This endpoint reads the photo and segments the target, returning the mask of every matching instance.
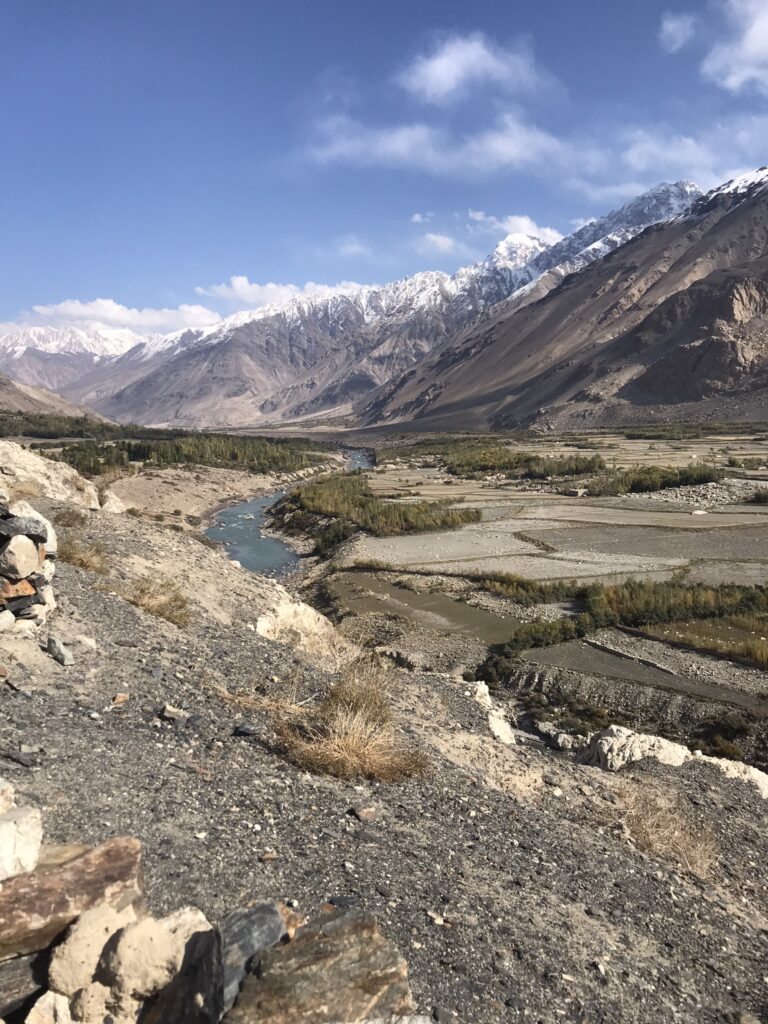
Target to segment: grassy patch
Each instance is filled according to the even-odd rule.
[[[179,627],[187,625],[190,617],[188,599],[175,582],[151,577],[142,577],[129,586],[124,587],[118,592],[125,600],[153,616],[164,619]]]
[[[453,528],[480,520],[480,510],[450,508],[447,501],[403,503],[387,502],[372,493],[364,474],[356,472],[328,477],[299,487],[279,503],[276,509],[283,525],[290,529],[315,535],[318,554],[326,554],[359,528],[376,536],[388,536]],[[325,517],[333,520],[317,531],[317,517]]]
[[[648,785],[622,788],[616,822],[637,848],[656,857],[671,861],[682,866],[688,872],[702,878],[709,875],[717,859],[717,845],[713,833],[699,823],[691,820],[679,799]]]
[[[286,756],[300,768],[345,779],[364,778],[386,782],[395,782],[423,773],[428,765],[425,755],[401,737],[394,722],[386,694],[388,674],[367,662],[349,667],[339,681],[317,702],[309,706],[300,714],[280,715],[275,723],[278,741]]]
[[[725,474],[722,470],[709,466],[692,464],[681,468],[669,467],[647,466],[607,472],[589,481],[587,488],[590,496],[622,495],[629,493],[641,493],[720,481]]]
[[[68,535],[60,542],[57,555],[58,559],[82,569],[102,575],[107,575],[109,571],[109,558],[105,548],[101,544],[94,542],[84,542]]]

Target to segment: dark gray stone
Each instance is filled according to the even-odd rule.
[[[255,955],[280,941],[286,932],[284,919],[277,904],[273,902],[263,902],[249,908],[239,909],[228,915],[220,925],[224,979],[224,1009],[229,1010],[235,1002],[243,980]]]
[[[0,538],[10,538],[14,536],[27,536],[40,543],[46,543],[48,531],[46,527],[40,520],[29,517],[14,516],[4,519],[0,519]]]
[[[0,1014],[3,1018],[20,1009],[45,986],[47,979],[49,955],[46,950],[45,953],[18,957],[0,963]]]

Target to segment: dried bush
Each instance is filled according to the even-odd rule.
[[[386,694],[390,673],[367,659],[349,666],[340,680],[329,689],[320,701],[306,708],[303,713],[291,716],[279,716],[275,724],[278,740],[286,755],[296,765],[311,771],[348,779],[360,777],[387,782],[399,781],[424,772],[429,762],[423,752],[407,743],[396,728]]]
[[[118,592],[128,602],[157,617],[162,618],[179,627],[189,624],[189,612],[188,599],[174,581],[149,577],[143,577],[133,583],[130,588],[124,588]]]
[[[620,803],[616,821],[636,847],[654,856],[673,861],[679,864],[688,872],[702,878],[707,877],[717,858],[717,844],[713,833],[706,827],[692,820],[681,805],[679,798],[663,793],[651,785],[623,787],[620,793]]]
[[[67,536],[60,542],[58,550],[58,559],[82,569],[102,575],[107,575],[109,571],[109,558],[105,548],[101,544],[94,542],[82,542],[71,536]]]

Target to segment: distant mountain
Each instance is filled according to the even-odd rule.
[[[75,381],[101,362],[115,358],[145,339],[127,329],[87,329],[75,327],[25,326],[0,335],[0,369],[20,382],[59,391]]]
[[[115,419],[182,426],[257,427],[268,423],[347,416],[371,396],[409,373],[434,352],[439,352],[470,325],[488,318],[501,302],[527,303],[556,285],[564,276],[609,253],[649,225],[681,214],[701,193],[692,183],[662,184],[605,217],[592,221],[552,246],[533,236],[511,233],[486,258],[451,275],[429,271],[385,285],[340,290],[330,296],[296,299],[286,304],[238,313],[210,327],[139,341],[112,354],[50,342],[43,350],[33,340],[21,351],[0,341],[0,369],[21,380],[42,383]]]
[[[724,184],[698,199],[685,215],[658,223],[574,274],[564,276],[542,296],[506,299],[485,318],[459,333],[417,367],[372,396],[363,414],[366,421],[408,424],[423,429],[454,429],[458,422],[467,427],[503,428],[524,424],[557,429],[668,420],[768,420],[768,167]]]
[[[12,380],[4,374],[0,374],[0,412],[16,412],[50,414],[78,417],[83,416],[94,416],[91,412],[75,405],[57,395],[45,390],[16,382]]]

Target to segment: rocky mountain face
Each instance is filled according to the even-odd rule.
[[[145,339],[128,329],[87,329],[78,327],[26,326],[0,335],[0,369],[19,382],[52,390],[59,391],[79,379],[104,360],[114,359]]]
[[[686,215],[651,226],[630,241],[553,286],[531,298],[514,296],[457,336],[404,377],[378,392],[363,412],[368,422],[416,422],[425,429],[457,426],[502,428],[522,424],[561,428],[668,419],[764,419],[768,414],[768,320],[765,313],[768,290],[768,168],[723,185],[697,200]]]
[[[112,353],[96,352],[80,339],[38,347],[32,337],[27,345],[0,343],[0,367],[19,380],[45,382],[70,398],[116,419],[183,426],[245,427],[317,417],[349,416],[354,406],[365,406],[373,391],[401,379],[434,352],[440,351],[470,325],[484,320],[503,301],[524,305],[556,285],[564,276],[609,253],[649,225],[681,214],[700,193],[690,182],[661,185],[601,219],[592,221],[552,246],[529,235],[511,234],[486,258],[451,275],[428,271],[387,285],[342,290],[329,297],[297,299],[288,304],[238,313],[208,328],[145,339]]]

